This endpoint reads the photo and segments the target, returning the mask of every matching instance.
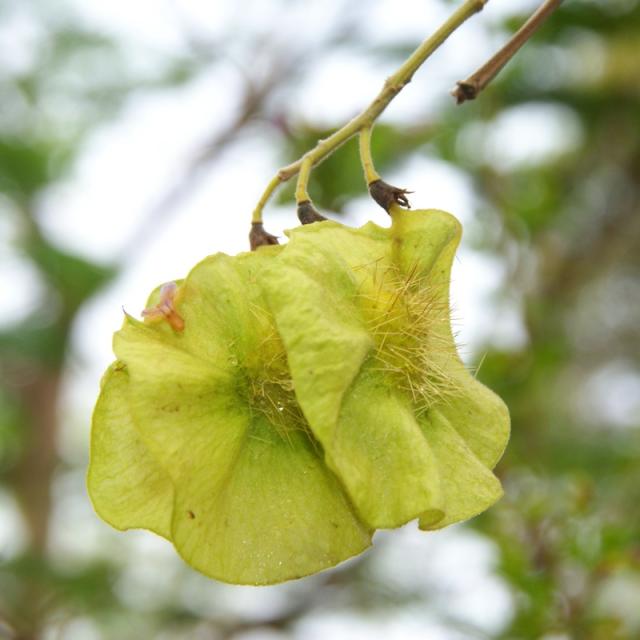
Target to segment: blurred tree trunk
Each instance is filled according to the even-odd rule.
[[[52,499],[51,494],[52,481],[57,463],[56,441],[58,424],[58,403],[62,370],[38,366],[16,381],[16,394],[21,400],[29,432],[25,434],[22,454],[12,472],[14,489],[22,511],[27,531],[27,554],[38,568],[45,566]],[[40,636],[45,615],[48,596],[48,590],[37,570],[24,584],[16,613],[17,617],[13,622],[17,628],[17,640],[37,640]]]
[[[31,428],[27,436],[23,454],[14,471],[15,486],[30,536],[30,545],[34,552],[42,555],[46,549],[51,503],[51,482],[57,459],[56,451],[57,411],[61,372],[42,370],[18,390]]]

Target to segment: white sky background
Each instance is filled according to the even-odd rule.
[[[252,62],[246,44],[258,33],[282,46],[299,47],[300,38],[321,38],[330,31],[340,10],[350,5],[340,0],[312,0],[287,3],[287,14],[277,0],[257,0],[238,3],[228,0],[73,0],[72,5],[87,25],[130,43],[132,65],[151,65],[154,51],[182,50],[182,22],[211,37],[238,31],[238,44],[210,72],[185,88],[150,93],[132,98],[118,118],[93,134],[71,179],[48,194],[41,205],[44,229],[61,246],[106,263],[115,257],[134,230],[216,122],[222,126],[231,119],[241,84],[236,65]],[[159,283],[181,277],[203,256],[220,250],[231,254],[246,250],[249,216],[262,190],[279,166],[271,140],[244,135],[211,169],[190,196],[182,201],[149,241],[127,255],[127,267],[120,279],[93,300],[78,317],[67,379],[61,447],[63,457],[78,468],[59,477],[51,548],[65,564],[98,554],[123,557],[127,567],[118,589],[131,607],[153,607],[176,594],[166,576],[185,574],[167,545],[150,534],[116,534],[97,519],[87,501],[84,486],[89,417],[102,372],[112,359],[110,334],[121,324],[122,306],[135,315],[142,309],[147,293]],[[494,558],[490,544],[459,527],[436,534],[418,533],[414,524],[385,537],[375,565],[388,580],[442,587],[449,613],[461,616],[489,632],[500,627],[510,610],[506,590],[489,574]],[[473,19],[424,67],[383,116],[383,120],[411,125],[412,119],[436,111],[457,79],[464,77],[496,47],[483,28],[483,24],[537,2],[526,0],[492,0],[483,14]],[[288,104],[292,120],[331,123],[347,120],[371,100],[389,71],[355,52],[340,51],[312,62]],[[510,345],[524,339],[516,308],[498,309],[490,300],[505,274],[502,265],[471,250],[464,242],[453,271],[453,303],[465,354],[487,338]],[[424,638],[427,629],[432,640],[453,640],[463,636],[446,629],[430,611],[411,610],[383,621],[341,613],[304,620],[298,633],[304,638]],[[446,165],[423,156],[411,159],[387,180],[414,189],[413,208],[440,207],[457,215],[467,226],[473,222],[474,196],[463,175]],[[419,41],[449,10],[434,0],[368,0],[370,21],[363,33],[369,42]],[[267,589],[223,588],[189,572],[180,591],[205,617],[211,602],[242,603],[242,612],[256,610],[299,584]],[[27,311],[38,283],[10,256],[0,256],[0,279],[17,282],[22,293],[0,308],[0,325]],[[0,524],[0,555],[14,552],[20,526],[7,497],[0,495],[0,512],[8,514]],[[365,197],[352,202],[346,224],[360,225],[368,219],[387,225],[386,215]],[[266,228],[276,233],[296,223],[294,203],[284,209],[266,208]],[[91,640],[93,631],[83,622],[76,637]],[[525,161],[530,141],[521,138]]]

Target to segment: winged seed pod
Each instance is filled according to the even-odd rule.
[[[89,489],[96,511],[116,529],[147,528],[169,539],[187,563],[207,575],[229,583],[265,585],[300,577],[332,566],[368,548],[375,528],[395,528],[417,518],[421,529],[436,529],[481,513],[502,496],[500,483],[491,472],[508,440],[509,416],[501,400],[466,371],[458,356],[451,331],[448,295],[451,263],[462,231],[455,217],[437,210],[408,212],[394,206],[390,229],[369,223],[356,230],[328,220],[289,231],[290,242],[231,257],[221,253],[204,259],[167,298],[167,288],[154,292],[145,323],[127,317],[113,344],[118,361],[106,372],[93,420]],[[165,314],[175,313],[183,322],[158,322],[154,304]]]

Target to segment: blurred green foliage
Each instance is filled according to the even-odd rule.
[[[504,398],[512,413],[513,438],[499,469],[507,494],[499,505],[467,525],[494,542],[499,552],[497,571],[512,594],[513,612],[496,639],[578,638],[592,640],[640,638],[640,414],[628,395],[640,373],[640,4],[635,0],[576,0],[565,4],[477,101],[457,108],[447,103],[433,120],[413,123],[411,130],[380,123],[374,131],[373,154],[383,176],[413,155],[439,158],[472,178],[476,196],[476,223],[468,230],[475,247],[502,261],[506,274],[495,304],[516,306],[522,325],[523,338],[506,348],[498,336],[479,353],[479,377]],[[30,541],[24,554],[0,565],[0,615],[22,640],[37,638],[50,622],[80,615],[99,621],[110,638],[154,637],[160,629],[178,639],[201,626],[195,615],[179,603],[148,615],[132,614],[114,592],[121,566],[97,561],[78,571],[57,567],[45,553],[50,504],[49,490],[58,460],[52,441],[60,380],[74,318],[81,306],[118,272],[119,266],[105,267],[62,251],[44,236],[38,225],[37,202],[47,188],[70,172],[88,134],[113,115],[134,91],[186,82],[206,65],[198,55],[164,61],[151,76],[132,72],[119,45],[106,37],[54,20],[34,3],[34,19],[46,21],[46,34],[28,68],[0,75],[0,191],[4,192],[3,209],[20,222],[16,247],[46,285],[32,316],[0,331],[0,482],[22,503]],[[257,629],[286,630],[337,587],[352,610],[403,606],[413,598],[399,595],[371,578],[365,561],[330,575],[314,596],[266,623],[219,616],[206,631],[230,637]],[[364,193],[356,146],[352,141],[314,172],[310,190],[321,208],[340,213],[351,198]],[[497,142],[496,133],[506,117],[516,117],[527,145],[536,138],[540,120],[529,115],[541,106],[558,126],[558,149],[540,157],[522,152],[522,141]],[[292,160],[329,132],[310,123],[283,137],[283,159]],[[524,17],[515,15],[494,29],[501,35],[515,30]],[[74,104],[77,117],[71,121],[53,108],[57,101]],[[483,638],[483,632],[465,627],[464,637]],[[620,405],[635,407],[635,414],[620,416]]]

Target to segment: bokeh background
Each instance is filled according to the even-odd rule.
[[[453,295],[461,353],[480,378],[503,396],[513,415],[513,439],[497,471],[505,485],[506,497],[482,517],[439,533],[419,533],[415,525],[377,534],[372,551],[331,571],[278,587],[233,587],[210,581],[187,568],[164,541],[147,532],[116,533],[94,515],[85,490],[90,414],[102,371],[111,360],[110,335],[121,323],[122,307],[137,315],[150,288],[182,275],[205,254],[246,250],[250,211],[272,174],[369,103],[384,79],[457,3],[438,0],[133,0],[0,0],[0,638],[26,640],[391,639],[536,639],[551,640],[640,638],[640,3],[636,0],[569,0],[478,100],[456,108],[447,91],[497,49],[537,3],[530,0],[493,0],[429,60],[383,116],[374,133],[374,157],[386,180],[413,190],[413,206],[442,208],[458,214],[466,228],[454,272]],[[353,141],[313,173],[310,192],[325,214],[353,225],[372,219],[386,225],[385,214],[368,200]],[[276,234],[297,223],[289,188],[266,212],[266,227]]]

